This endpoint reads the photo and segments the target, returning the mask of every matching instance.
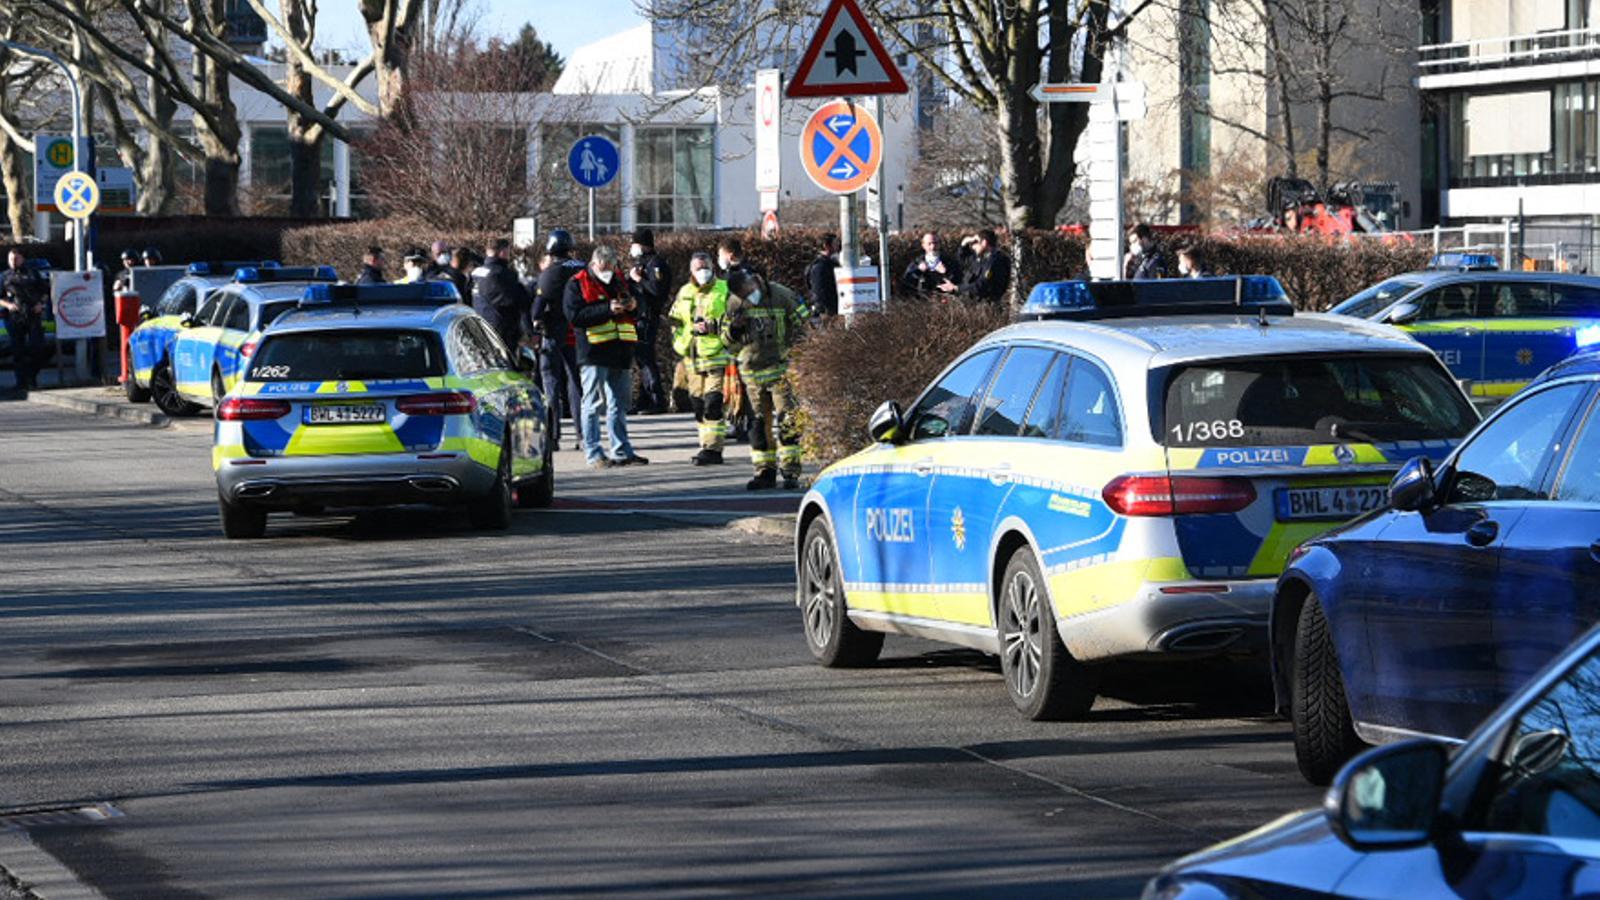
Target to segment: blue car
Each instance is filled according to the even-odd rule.
[[[1154,877],[1144,893],[1145,900],[1342,896],[1369,898],[1535,898],[1594,897],[1600,880],[1600,698],[1600,629],[1595,629],[1541,671],[1458,747],[1433,739],[1415,739],[1370,750],[1340,771],[1321,809],[1301,812],[1176,862]]]
[[[1297,547],[1281,577],[1271,611],[1271,650],[1278,705],[1293,721],[1296,753],[1301,770],[1313,783],[1323,783],[1364,743],[1384,743],[1421,734],[1458,740],[1600,617],[1600,414],[1596,414],[1600,353],[1584,353],[1548,370],[1477,428],[1437,469],[1424,457],[1410,461],[1391,483],[1389,505]]]

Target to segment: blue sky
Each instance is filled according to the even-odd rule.
[[[480,11],[479,30],[485,36],[514,34],[526,22],[531,22],[545,40],[550,41],[563,57],[570,57],[572,50],[584,44],[639,24],[634,0],[581,0],[580,4],[567,0],[468,0]],[[355,0],[324,0],[320,3],[318,32],[320,45],[365,51],[368,45]]]

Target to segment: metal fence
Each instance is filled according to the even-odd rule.
[[[1583,274],[1600,273],[1600,232],[1593,223],[1519,225],[1514,219],[1500,224],[1481,224],[1452,227],[1438,227],[1418,231],[1381,233],[1365,237],[1393,239],[1398,234],[1431,246],[1434,253],[1454,251],[1489,254],[1497,259],[1502,269],[1530,271],[1551,271]]]

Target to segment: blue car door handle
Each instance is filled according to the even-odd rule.
[[[1492,520],[1484,520],[1473,525],[1466,532],[1466,541],[1474,547],[1486,547],[1496,539],[1499,529],[1498,523]]]
[[[925,477],[931,474],[933,470],[933,461],[932,457],[926,457],[913,463],[913,471],[920,477]]]

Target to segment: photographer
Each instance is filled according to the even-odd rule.
[[[724,411],[726,370],[730,359],[722,334],[728,306],[729,292],[727,281],[716,278],[711,254],[698,252],[693,255],[690,265],[691,280],[680,290],[669,314],[674,326],[673,349],[683,360],[689,379],[691,402],[698,424],[700,450],[691,461],[697,466],[722,464],[727,428]]]

